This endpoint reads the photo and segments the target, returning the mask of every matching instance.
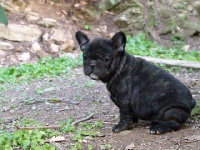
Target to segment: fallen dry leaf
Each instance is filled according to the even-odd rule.
[[[59,142],[67,140],[62,136],[54,136],[50,139],[45,140],[48,142]]]
[[[88,1],[86,0],[82,0],[79,2],[83,5],[89,4],[88,3]]]

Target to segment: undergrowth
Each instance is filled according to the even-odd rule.
[[[132,37],[128,35],[127,37],[127,41],[126,48],[127,52],[133,55],[146,56],[157,57],[167,59],[186,60],[196,61],[200,62],[200,52],[198,51],[192,50],[194,51],[184,51],[183,48],[184,45],[179,43],[173,47],[169,48],[165,48],[161,46],[160,47],[157,43],[149,41],[144,34],[139,34],[138,36]]]
[[[86,146],[88,150],[93,150],[94,148],[92,144],[92,143],[83,144],[83,140],[86,135],[92,139],[98,136],[102,136],[102,133],[95,131],[102,127],[102,123],[100,121],[96,121],[93,123],[89,123],[83,122],[78,124],[78,126],[72,125],[73,120],[72,118],[68,118],[65,122],[61,123],[60,128],[60,129],[56,131],[52,129],[37,129],[37,126],[41,126],[41,124],[34,121],[23,118],[23,119],[12,124],[16,124],[21,127],[30,127],[34,125],[35,129],[31,129],[15,130],[11,132],[5,131],[3,130],[5,129],[0,129],[0,149],[3,150],[12,150],[16,149],[25,150],[54,150],[59,149],[53,143],[55,142],[47,142],[53,138],[59,137],[65,137],[61,135],[65,135],[68,139],[68,142],[64,144],[68,149],[75,150],[84,149]],[[59,141],[60,143],[59,138],[58,138],[58,143]]]
[[[23,81],[27,81],[33,79],[39,79],[45,77],[53,77],[57,76],[61,74],[68,74],[72,68],[74,68],[82,65],[82,57],[78,57],[77,59],[74,59],[70,57],[54,58],[54,59],[50,57],[45,57],[47,58],[40,59],[37,63],[33,64],[22,64],[18,66],[6,67],[4,67],[0,68],[0,84],[3,83],[18,83]]]

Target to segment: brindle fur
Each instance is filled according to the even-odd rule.
[[[91,74],[95,75],[96,78],[107,84],[107,88],[110,93],[110,98],[119,109],[120,113],[120,122],[112,128],[113,132],[119,132],[127,129],[131,129],[131,125],[141,119],[151,121],[150,132],[158,134],[168,132],[179,129],[182,123],[184,123],[189,117],[192,109],[196,104],[196,103],[187,87],[177,79],[166,71],[150,63],[145,60],[128,54],[125,51],[126,38],[123,32],[116,33],[110,40],[103,38],[97,38],[92,41],[82,32],[78,31],[76,35],[77,40],[83,53],[84,65],[84,74],[92,77]]]

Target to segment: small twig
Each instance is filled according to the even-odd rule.
[[[41,129],[58,129],[62,127],[60,126],[47,126],[33,127],[21,127],[17,125],[13,125],[15,126],[17,130],[26,130]],[[87,120],[91,119],[94,115],[94,113],[90,114],[90,115],[86,117],[73,122],[72,125],[76,125],[80,123],[81,122],[87,121]]]
[[[15,126],[17,130],[27,130],[40,129],[58,129],[62,127],[60,126],[47,126],[33,127],[20,127],[16,125],[13,126]]]
[[[117,125],[117,123],[107,122],[103,122],[103,124],[116,125]]]
[[[87,120],[91,119],[94,115],[94,113],[90,114],[90,115],[86,117],[73,122],[72,125],[76,125],[80,123],[81,122],[87,121]]]

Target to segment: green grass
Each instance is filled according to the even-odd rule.
[[[36,63],[34,64],[24,64],[17,66],[10,67],[6,67],[0,68],[0,84],[5,83],[18,83],[24,81],[28,81],[32,79],[40,79],[44,77],[53,77],[57,76],[61,74],[68,74],[72,68],[74,68],[82,65],[82,57],[78,57],[78,59],[74,60],[74,59],[70,57],[66,57],[58,58],[53,59],[49,57],[41,59]]]
[[[139,34],[138,36],[132,37],[128,35],[127,38],[127,43],[126,48],[127,52],[133,55],[147,56],[156,57],[167,59],[183,60],[187,60],[196,61],[200,62],[200,52],[198,51],[193,51],[187,52],[183,50],[182,51],[183,44],[180,42],[176,41],[174,42],[179,43],[175,46],[170,48],[165,48],[161,46],[160,46],[156,43],[149,41],[144,34]]]

